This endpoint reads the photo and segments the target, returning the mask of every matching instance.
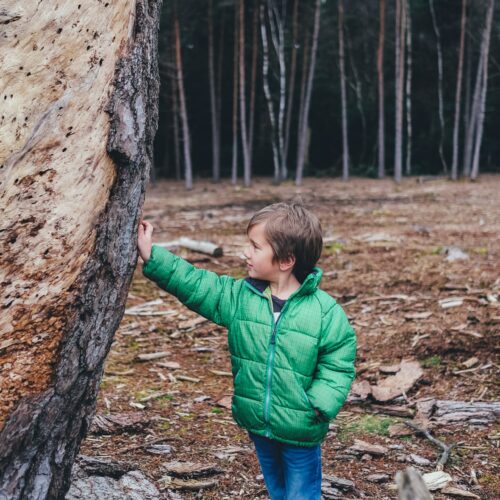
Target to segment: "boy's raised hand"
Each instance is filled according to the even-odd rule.
[[[149,259],[151,254],[152,242],[153,226],[148,222],[142,219],[139,224],[138,231],[138,248],[140,256],[146,264]]]

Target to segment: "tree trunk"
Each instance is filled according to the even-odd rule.
[[[358,163],[363,163],[366,150],[366,135],[367,130],[366,119],[363,103],[362,81],[358,72],[352,48],[350,33],[344,21],[345,34],[345,38],[347,49],[347,56],[353,76],[354,83],[351,85],[346,77],[346,83],[349,83],[355,94],[356,98],[356,104],[361,120],[361,145],[359,148],[358,158]]]
[[[469,175],[469,171],[466,170],[468,164],[464,161],[467,154],[467,149],[468,145],[467,140],[467,136],[472,105],[471,101],[472,73],[472,38],[470,34],[468,34],[466,29],[465,38],[466,36],[466,62],[465,77],[464,108],[463,127],[464,131],[463,136],[463,157],[462,161],[463,175]]]
[[[2,111],[7,118],[0,123],[0,142],[2,231],[0,244],[4,264],[1,271],[1,301],[4,307],[0,322],[0,498],[63,499],[68,489],[72,464],[92,418],[104,361],[123,313],[128,289],[137,260],[136,233],[152,158],[153,141],[158,119],[158,94],[157,37],[161,1],[149,0],[60,4],[40,6],[38,1],[24,0],[21,9],[8,7],[13,20],[3,24],[2,56],[22,63],[3,66],[1,88],[9,87],[9,104]]]
[[[405,15],[406,0],[396,0],[396,28],[395,32],[396,40],[396,55],[395,59],[396,67],[396,79],[395,83],[396,87],[395,120],[395,149],[394,172],[394,178],[397,183],[401,183],[402,171],[402,154],[403,110],[403,93],[404,71],[404,56],[405,36],[406,14]]]
[[[412,38],[411,15],[411,5],[410,0],[407,0],[406,19],[407,24],[406,27],[407,64],[406,85],[406,122],[407,126],[406,157],[406,174],[411,175],[412,136],[412,116],[411,103],[412,81]]]
[[[245,30],[244,7],[244,0],[239,0],[239,79],[240,115],[240,127],[244,166],[244,184],[247,188],[251,183],[251,170],[246,119],[246,102],[245,79]]]
[[[380,0],[379,6],[380,18],[379,38],[377,54],[378,93],[378,176],[380,179],[385,177],[385,148],[384,101],[384,72],[383,68],[385,33],[385,0]]]
[[[293,106],[295,83],[297,59],[298,31],[298,0],[294,0],[292,19],[292,48],[288,90],[288,100],[286,108],[286,114],[284,138],[284,144],[283,169],[281,177],[285,180],[288,176],[288,158],[290,138],[290,131]]]
[[[264,5],[261,5],[260,10],[260,19],[263,59],[263,88],[268,108],[268,113],[271,126],[271,143],[273,155],[273,159],[274,171],[273,180],[275,184],[279,183],[280,177],[280,166],[277,141],[276,138],[276,120],[272,98],[269,85],[269,48],[265,18],[265,9]]]
[[[308,119],[311,96],[316,59],[319,34],[321,5],[321,0],[316,0],[315,5],[314,23],[311,52],[311,58],[308,70],[307,81],[305,91],[304,106],[301,127],[302,125],[302,130],[299,131],[299,142],[300,140],[299,154],[297,160],[296,185],[301,185],[303,176],[303,172],[306,154],[306,147],[308,140],[307,134],[308,124]]]
[[[233,185],[236,185],[238,174],[238,167],[237,163],[238,159],[238,136],[237,138],[238,130],[238,51],[238,6],[235,2],[234,9],[234,42],[233,65],[233,86],[232,119],[232,157],[231,180]]]
[[[494,8],[494,0],[489,0],[488,8],[485,27],[481,49],[483,60],[482,83],[480,103],[478,118],[477,128],[471,174],[471,179],[476,179],[479,173],[479,164],[483,130],[485,109],[487,89],[488,75],[489,48],[490,44],[492,23]]]
[[[219,35],[219,51],[218,58],[217,81],[216,103],[217,105],[217,128],[219,135],[219,163],[220,161],[220,152],[222,128],[221,114],[222,108],[222,77],[223,73],[224,51],[224,40],[226,20],[225,19],[224,10],[221,14],[220,26]]]
[[[305,102],[307,77],[309,64],[309,33],[306,27],[304,31],[303,56],[302,60],[301,79],[300,92],[298,116],[297,139],[297,156],[296,179],[298,175],[299,158],[301,158],[302,154],[303,141],[305,140],[302,136]]]
[[[343,160],[342,178],[345,182],[349,177],[349,156],[348,141],[347,118],[346,88],[345,81],[345,68],[344,33],[344,7],[343,0],[338,0],[338,30],[339,52],[340,83],[341,91],[342,128]]]
[[[251,72],[250,93],[249,116],[248,145],[249,149],[250,165],[253,166],[254,137],[255,123],[254,125],[255,115],[255,102],[256,92],[257,70],[258,42],[259,12],[259,0],[254,0],[252,27],[252,63]]]
[[[186,189],[191,190],[193,187],[191,154],[190,135],[187,113],[183,77],[180,37],[180,31],[179,22],[176,9],[174,14],[175,46],[177,79],[177,85],[179,92],[180,116],[182,125],[184,158],[185,168],[185,183]]]
[[[172,29],[171,59],[173,70],[170,75],[172,98],[172,115],[174,148],[175,170],[175,177],[177,181],[181,181],[181,166],[180,143],[179,120],[180,115],[178,101],[178,90],[177,73],[175,59],[175,30]],[[173,24],[171,28],[174,28]]]
[[[479,61],[478,62],[476,77],[472,99],[472,105],[469,114],[469,119],[467,125],[465,136],[465,143],[464,164],[463,168],[464,176],[469,176],[471,172],[472,162],[472,158],[474,147],[474,139],[476,134],[478,119],[480,112],[481,98],[483,79],[483,69],[485,52],[483,48],[484,38],[483,34],[483,41],[481,44]]]
[[[215,89],[214,51],[213,20],[213,0],[209,0],[208,5],[208,57],[209,79],[210,100],[212,135],[212,174],[214,183],[220,181],[220,145],[217,115],[217,107]]]
[[[433,26],[436,38],[437,53],[438,59],[438,103],[440,126],[440,134],[439,153],[444,173],[447,175],[448,169],[443,150],[443,145],[445,134],[445,125],[443,103],[443,74],[442,53],[441,38],[439,29],[437,24],[434,7],[434,0],[429,0],[429,6],[430,8]]]
[[[462,0],[461,26],[460,43],[458,63],[456,92],[455,101],[455,110],[453,136],[453,152],[451,172],[451,177],[453,180],[457,180],[458,174],[458,146],[459,134],[461,90],[462,86],[463,66],[465,37],[466,19],[466,10],[467,0]]]

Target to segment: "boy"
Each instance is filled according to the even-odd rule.
[[[323,272],[315,266],[321,254],[322,244],[321,226],[317,217],[299,204],[276,203],[262,209],[253,216],[247,228],[248,244],[244,252],[248,273],[247,279],[238,280],[196,268],[184,260],[160,247],[152,246],[152,225],[144,221],[139,225],[138,244],[140,254],[144,261],[143,273],[161,287],[179,298],[186,306],[213,321],[228,328],[228,339],[234,382],[232,413],[237,424],[246,429],[255,445],[258,458],[271,499],[321,499],[321,458],[320,445],[328,430],[329,421],[335,417],[346,399],[354,374],[356,338],[344,312],[331,296],[317,288]]]

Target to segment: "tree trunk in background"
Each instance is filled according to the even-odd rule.
[[[251,86],[250,94],[249,115],[248,143],[251,169],[253,165],[254,142],[255,116],[255,101],[256,91],[257,69],[258,43],[259,12],[259,0],[254,0],[252,26],[252,55],[251,78],[250,86]]]
[[[244,0],[239,0],[239,79],[240,115],[240,127],[244,166],[244,186],[249,187],[251,183],[251,170],[249,149],[246,118],[246,106],[245,73],[245,30],[244,7]]]
[[[321,0],[316,0],[315,5],[314,23],[311,52],[311,58],[308,70],[307,80],[305,89],[304,106],[302,116],[301,130],[299,130],[299,152],[297,160],[296,184],[301,186],[306,154],[306,146],[308,142],[308,119],[311,96],[318,44],[320,22]]]
[[[231,180],[233,185],[236,185],[238,176],[238,99],[238,6],[235,2],[234,11],[234,40],[233,63],[233,86],[232,119],[232,137],[233,141],[232,148],[232,157]]]
[[[402,162],[403,104],[404,61],[405,59],[404,55],[406,14],[405,15],[406,0],[396,0],[396,15],[395,44],[396,52],[395,63],[396,67],[395,88],[396,92],[395,113],[395,148],[394,171],[394,178],[397,183],[401,182],[402,174]]]
[[[445,125],[443,103],[443,71],[442,56],[441,35],[437,24],[434,7],[434,0],[429,0],[429,6],[430,8],[433,26],[436,38],[436,42],[438,61],[438,105],[441,136],[440,134],[439,153],[444,173],[448,174],[448,169],[443,150],[443,145],[445,134]]]
[[[181,51],[179,22],[176,9],[174,15],[175,45],[176,62],[177,82],[179,93],[180,115],[182,126],[185,173],[185,183],[186,189],[191,190],[193,186],[192,173],[191,148],[190,143],[190,134],[187,113],[183,80],[183,75]]]
[[[220,143],[217,116],[217,107],[215,89],[214,53],[213,19],[213,0],[209,0],[208,5],[208,60],[209,78],[210,100],[211,117],[212,137],[212,171],[213,181],[217,183],[220,179]]]
[[[377,53],[377,64],[378,86],[378,178],[385,178],[385,148],[384,101],[384,71],[383,67],[385,34],[385,0],[380,0],[379,5],[380,18],[379,39]]]
[[[18,64],[5,65],[0,76],[2,89],[9,85],[10,101],[1,111],[7,119],[0,125],[1,194],[2,228],[0,246],[3,259],[0,295],[4,307],[0,320],[0,497],[10,499],[63,499],[68,488],[72,464],[93,417],[104,361],[123,313],[128,290],[137,259],[136,234],[153,152],[153,139],[157,127],[159,82],[157,62],[157,38],[161,1],[123,0],[107,3],[62,3],[40,7],[40,1],[24,0],[21,9],[7,7],[1,15],[11,15],[11,22],[2,24],[2,57],[22,62],[22,74]],[[25,127],[11,126],[22,117]],[[79,29],[70,28],[77,21]]]
[[[300,94],[298,116],[297,139],[297,158],[296,177],[298,173],[298,160],[301,155],[302,139],[302,133],[304,112],[305,104],[306,88],[309,60],[309,45],[310,41],[307,27],[304,31],[303,56],[302,61],[301,77]]]
[[[484,43],[484,35],[481,43],[480,54],[477,69],[476,77],[472,99],[472,104],[467,125],[465,136],[465,143],[464,164],[463,168],[464,176],[470,177],[472,165],[472,157],[474,149],[474,139],[476,135],[479,113],[480,115],[481,97],[484,71],[483,66],[485,63],[484,57],[485,53],[483,45]]]
[[[487,89],[488,75],[489,49],[490,44],[492,23],[494,7],[494,0],[489,0],[484,33],[481,48],[481,55],[483,59],[482,84],[479,111],[477,121],[477,129],[474,148],[474,153],[471,172],[471,179],[476,179],[479,173],[479,164],[483,130],[485,109]]]
[[[361,145],[359,149],[359,163],[363,164],[366,150],[366,133],[367,129],[366,122],[366,118],[363,104],[362,81],[360,77],[356,66],[352,49],[351,38],[344,21],[345,38],[347,49],[347,56],[353,76],[354,84],[350,84],[350,85],[355,93],[356,99],[356,106],[360,115],[361,123]],[[349,79],[346,78],[346,83],[349,83]]]
[[[220,160],[220,154],[222,123],[221,119],[222,103],[222,77],[223,71],[224,49],[225,20],[224,10],[221,15],[220,27],[219,36],[219,49],[218,60],[217,81],[216,103],[217,113],[217,129],[219,133],[219,162]]]
[[[466,39],[466,62],[465,79],[464,114],[463,121],[464,119],[463,128],[464,131],[463,136],[463,156],[462,163],[463,175],[469,175],[469,173],[466,169],[467,164],[464,159],[467,155],[467,134],[472,104],[471,102],[472,72],[472,40],[470,34],[468,34],[466,29],[465,37]]]
[[[338,0],[338,31],[339,53],[340,82],[341,92],[342,127],[343,160],[342,178],[345,182],[349,177],[349,156],[348,141],[347,118],[346,88],[345,81],[345,68],[344,33],[344,7],[343,0]]]
[[[286,108],[286,114],[284,138],[284,148],[283,165],[284,169],[281,175],[282,179],[286,180],[288,176],[288,158],[290,138],[291,119],[292,115],[295,84],[297,57],[298,31],[298,0],[294,0],[292,19],[292,45],[291,60],[288,89],[288,100]]]
[[[453,136],[453,152],[451,172],[451,178],[456,181],[458,177],[458,146],[459,134],[461,93],[463,73],[464,45],[465,39],[466,17],[466,10],[467,0],[462,0],[461,26],[460,43],[458,62],[457,79],[455,102],[455,110]]]
[[[407,124],[406,161],[406,174],[411,175],[412,136],[412,118],[411,103],[412,81],[412,35],[411,12],[411,4],[410,0],[407,0],[406,19],[407,24],[406,26],[407,64],[406,87],[406,120]]]
[[[261,5],[260,12],[260,19],[263,59],[263,87],[267,105],[268,107],[268,113],[271,126],[271,143],[273,155],[273,159],[274,171],[273,180],[275,184],[278,184],[280,179],[280,164],[277,140],[277,131],[276,120],[273,102],[269,85],[269,48],[265,18],[265,9],[264,5]]]

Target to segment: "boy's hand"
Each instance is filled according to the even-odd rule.
[[[152,242],[153,227],[148,221],[141,220],[139,224],[138,231],[138,248],[140,256],[146,264],[149,259],[151,254]]]

